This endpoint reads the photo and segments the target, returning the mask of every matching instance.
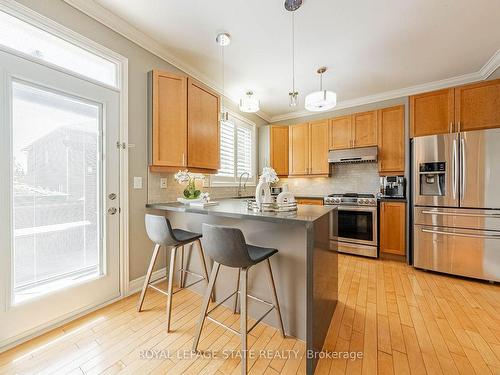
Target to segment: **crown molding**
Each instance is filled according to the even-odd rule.
[[[200,81],[238,105],[239,98],[231,97],[227,92],[222,90],[211,78],[205,75],[195,68],[177,59],[168,49],[152,38],[134,27],[127,22],[93,0],[63,0],[68,4],[84,13],[148,51],[164,60],[187,74]],[[320,113],[333,113],[338,110],[383,101],[464,84],[487,79],[494,71],[500,67],[500,48],[493,55],[483,66],[479,71],[450,78],[389,91],[349,100],[339,102],[334,110]],[[270,123],[319,114],[305,110],[272,116],[261,110],[255,114]]]
[[[82,12],[114,31],[138,45],[142,48],[162,59],[220,94],[234,103],[239,104],[239,98],[235,98],[230,96],[227,91],[223,91],[213,80],[192,66],[183,62],[178,59],[166,48],[154,39],[147,35],[104,7],[92,0],[63,0],[68,4],[74,8]],[[261,110],[255,113],[255,114],[270,123],[271,116]]]
[[[305,110],[273,116],[271,117],[270,122],[271,123],[309,116],[327,113],[333,113],[339,110],[389,100],[431,91],[457,86],[487,79],[496,70],[500,67],[500,49],[498,49],[479,71],[446,79],[389,91],[384,92],[372,95],[344,101],[339,102],[333,111],[317,112],[312,112]]]

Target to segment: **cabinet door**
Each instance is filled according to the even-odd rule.
[[[429,135],[442,134],[453,132],[454,122],[454,89],[447,89],[411,96],[410,97],[410,122],[411,136],[413,137]]]
[[[398,106],[384,109],[378,110],[378,125],[379,129],[378,144],[379,172],[381,175],[388,174],[403,174],[405,167],[405,152],[404,129],[404,106]]]
[[[270,130],[270,164],[275,170],[278,176],[287,176],[289,172],[289,126],[283,126],[271,125]]]
[[[152,166],[168,166],[181,167],[186,166],[187,142],[187,77],[165,72],[154,70],[152,76]]]
[[[500,79],[455,88],[455,118],[459,126],[461,131],[465,131],[476,130],[500,127]]]
[[[289,129],[289,175],[307,175],[309,172],[309,126],[308,122],[303,124],[291,125]]]
[[[310,169],[309,174],[320,175],[325,175],[329,173],[328,155],[329,143],[328,139],[329,131],[329,125],[328,120],[319,121],[310,123]]]
[[[353,142],[354,147],[358,147],[377,146],[377,115],[376,111],[368,111],[370,112],[357,113],[352,116],[352,120]]]
[[[351,120],[351,115],[330,119],[330,131],[329,138],[330,136],[329,148],[330,150],[339,149],[344,149],[351,148],[352,146]]]
[[[404,202],[381,202],[381,215],[380,213],[381,220],[380,233],[381,237],[380,242],[380,249],[382,252],[405,256],[406,252],[405,226],[405,217],[406,219],[405,206],[406,206]]]
[[[219,117],[220,109],[219,96],[204,85],[194,80],[188,79],[188,166],[191,168],[197,168],[211,170],[215,170],[219,169],[220,165],[219,144],[220,146],[220,128]]]

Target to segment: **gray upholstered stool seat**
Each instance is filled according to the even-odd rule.
[[[250,258],[257,264],[269,258],[273,255],[277,253],[278,253],[278,249],[261,247],[253,245],[247,244],[247,247]]]
[[[167,297],[167,332],[169,332],[171,323],[172,299],[173,295],[180,290],[191,286],[204,280],[208,283],[208,274],[203,250],[200,239],[203,235],[201,234],[180,229],[173,229],[170,222],[166,217],[157,215],[145,214],[145,220],[146,230],[149,237],[154,244],[154,248],[150,263],[139,300],[138,311],[141,311],[147,289],[150,287],[166,295]],[[171,248],[170,263],[168,269],[168,279],[167,292],[161,289],[152,284],[150,280],[159,251],[162,246]],[[199,254],[204,273],[204,277],[188,270],[184,266],[184,245],[198,243]],[[176,262],[176,255],[179,248],[181,257],[180,261],[181,265],[179,271],[179,290],[173,292],[173,284],[174,270]],[[197,277],[199,279],[187,285],[185,284],[187,274]]]
[[[247,334],[272,311],[276,311],[276,317],[282,336],[285,338],[284,327],[278,301],[270,260],[271,256],[278,253],[278,249],[255,246],[246,243],[243,233],[239,229],[222,226],[203,224],[203,239],[206,253],[214,262],[208,287],[204,296],[200,317],[193,344],[193,350],[197,351],[205,319],[209,319],[213,322],[224,327],[241,336],[241,373],[246,375],[248,366],[247,351]],[[208,310],[210,300],[221,265],[238,269],[238,276],[236,286],[236,291],[223,299],[217,304]],[[266,263],[267,273],[273,302],[268,302],[248,294],[248,270],[260,263]],[[236,312],[239,295],[241,308],[240,327],[239,332],[208,315],[214,310],[235,295],[234,312]],[[247,301],[249,297],[268,306],[267,310],[248,330],[247,323]]]

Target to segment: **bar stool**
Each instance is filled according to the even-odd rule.
[[[166,217],[157,215],[145,214],[145,225],[148,236],[155,245],[139,300],[138,307],[138,311],[141,311],[145,296],[148,286],[167,296],[167,332],[170,332],[172,301],[173,295],[183,289],[194,285],[204,280],[208,283],[208,274],[203,250],[200,239],[203,235],[179,229],[172,229],[171,223]],[[161,289],[152,284],[150,280],[157,257],[161,246],[166,248],[171,246],[170,263],[168,270],[168,281],[167,292]],[[184,246],[190,244],[198,243],[199,255],[203,266],[204,276],[192,272],[184,268]],[[180,247],[181,265],[179,275],[179,289],[173,292],[173,282],[176,258],[176,253]],[[199,279],[185,286],[185,277],[187,273]],[[167,278],[167,276],[160,278],[163,279]]]
[[[201,313],[193,343],[193,352],[197,351],[198,346],[204,322],[207,319],[241,336],[241,342],[242,360],[241,373],[246,375],[248,366],[247,355],[247,334],[274,309],[281,333],[285,337],[283,322],[277,296],[275,284],[270,262],[270,257],[278,252],[278,249],[260,247],[247,244],[241,230],[229,227],[204,224],[202,228],[206,254],[215,261],[214,262],[208,286],[203,299]],[[249,268],[266,260],[273,304],[248,294],[248,272]],[[237,290],[231,294],[209,310],[209,303],[221,265],[239,269],[239,274],[237,286]],[[235,295],[235,311],[239,293],[241,309],[239,332],[212,318],[208,315],[223,303]],[[268,310],[248,330],[247,323],[247,298],[251,298],[269,306]]]

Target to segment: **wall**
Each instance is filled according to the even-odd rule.
[[[92,40],[128,58],[129,66],[129,109],[129,143],[136,145],[129,149],[129,198],[130,208],[129,215],[130,231],[129,235],[130,245],[130,264],[129,269],[130,281],[145,274],[151,253],[151,244],[145,233],[144,224],[145,205],[147,201],[147,185],[142,189],[132,189],[133,176],[140,176],[146,183],[148,174],[147,159],[147,72],[155,68],[162,69],[173,72],[180,72],[178,69],[86,15],[60,0],[18,0],[18,2]],[[267,123],[256,115],[250,115],[246,117],[258,125]],[[232,103],[228,103],[228,108],[237,112],[236,106]],[[217,48],[215,42],[213,48]]]

